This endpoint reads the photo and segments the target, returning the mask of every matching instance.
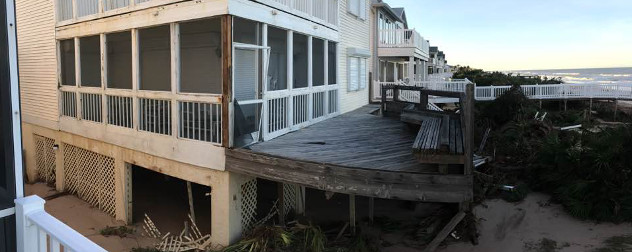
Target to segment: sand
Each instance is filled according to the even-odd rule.
[[[550,196],[544,194],[536,193],[531,193],[524,201],[514,204],[499,199],[486,201],[484,205],[479,205],[474,209],[476,216],[480,218],[479,225],[479,243],[476,247],[470,243],[454,243],[438,250],[444,252],[507,251],[529,251],[528,247],[538,243],[543,237],[556,241],[559,247],[563,244],[569,245],[562,248],[558,251],[590,251],[601,246],[602,242],[610,237],[624,235],[632,235],[632,225],[628,223],[621,224],[603,223],[599,224],[594,222],[578,220],[566,214],[560,205],[548,203]]]
[[[132,248],[139,247],[151,247],[156,241],[153,239],[142,237],[139,232],[143,228],[135,226],[136,232],[123,238],[116,236],[110,236],[106,237],[100,234],[100,230],[108,226],[122,226],[124,223],[91,206],[83,200],[71,195],[63,196],[47,200],[45,206],[45,210],[50,214],[88,238],[108,251],[131,251]],[[43,198],[48,196],[57,194],[57,191],[43,183],[25,184],[25,195],[31,195],[35,194]]]

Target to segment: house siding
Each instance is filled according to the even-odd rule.
[[[29,121],[30,118],[40,121],[58,121],[57,75],[57,69],[55,31],[55,9],[52,0],[16,0],[16,7],[19,67],[21,102],[22,113],[25,121]]]
[[[366,88],[355,91],[348,91],[348,80],[347,65],[348,59],[347,48],[358,48],[370,51],[371,8],[371,0],[366,0],[365,6],[367,15],[364,21],[349,13],[347,5],[350,0],[341,0],[340,5],[340,42],[338,46],[339,56],[339,71],[340,97],[341,103],[340,105],[341,113],[346,113],[369,103],[369,89],[370,83],[368,83]],[[367,71],[371,73],[372,65],[371,58],[367,58]]]

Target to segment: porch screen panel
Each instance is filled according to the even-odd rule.
[[[97,36],[93,36],[80,38],[80,48],[81,82],[81,86],[92,87],[101,87],[101,79],[100,38],[97,34]]]
[[[106,35],[107,51],[107,88],[132,89],[132,56],[131,51],[132,47],[131,40],[131,31],[126,31],[124,32],[114,33]]]
[[[325,84],[324,75],[324,69],[325,65],[324,58],[325,54],[324,49],[324,41],[320,39],[314,38],[312,44],[312,67],[313,71],[312,80],[313,86],[321,86]]]
[[[267,90],[270,91],[287,89],[287,31],[270,26],[268,28],[268,44],[271,49],[270,54],[267,80]]]
[[[303,88],[308,86],[308,46],[307,41],[308,37],[304,35],[300,34],[294,33],[293,40],[293,88]]]
[[[140,64],[140,73],[141,77],[140,86],[140,90],[167,91],[171,90],[171,72],[170,29],[169,24],[162,26],[144,29],[139,30]]]
[[[60,54],[61,72],[61,85],[76,86],[75,77],[75,56],[74,39],[68,39],[66,40],[62,40],[59,42],[60,46],[60,50],[61,56]]]
[[[218,17],[199,21],[180,23],[180,51],[181,65],[180,69],[181,75],[180,91],[187,93],[208,93],[221,94],[222,67],[221,58],[222,53],[221,44],[221,21]]]
[[[330,85],[337,84],[337,59],[336,46],[337,46],[335,42],[328,42],[328,72],[328,81]]]

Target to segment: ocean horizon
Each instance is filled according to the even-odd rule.
[[[531,70],[517,70],[505,71],[503,72],[524,75],[536,75],[551,78],[561,78],[563,82],[571,84],[574,83],[578,84],[591,83],[625,83],[632,84],[632,67],[620,67],[616,68],[594,68],[572,69],[553,69]]]

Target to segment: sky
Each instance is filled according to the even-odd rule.
[[[405,7],[409,28],[415,29],[434,46],[445,52],[449,65],[466,65],[487,70],[523,70],[622,67],[632,67],[632,0],[383,0],[392,7]]]

